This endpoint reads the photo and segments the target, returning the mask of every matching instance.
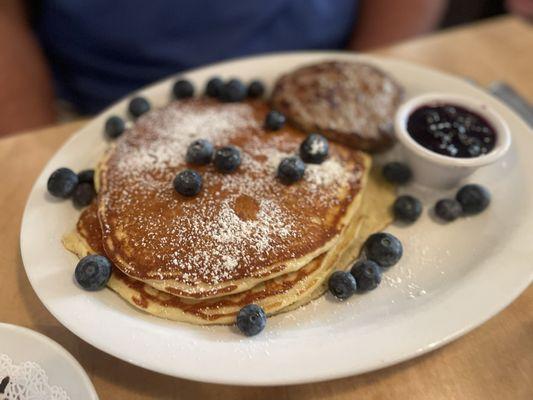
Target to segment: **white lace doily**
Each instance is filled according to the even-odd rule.
[[[48,382],[48,377],[40,365],[34,362],[27,361],[17,365],[14,365],[11,359],[5,354],[0,354],[0,383],[7,377],[9,377],[9,382],[0,395],[0,400],[70,400],[70,398],[64,389],[57,386],[50,386]]]

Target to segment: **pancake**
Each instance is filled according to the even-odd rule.
[[[354,148],[372,152],[384,150],[392,144],[394,139],[393,118],[403,96],[403,90],[397,82],[383,71],[369,64],[358,62],[327,61],[316,64],[304,66],[280,77],[276,82],[271,98],[273,107],[282,112],[295,124],[306,131],[317,131],[334,140]]]
[[[245,291],[262,282],[300,269],[334,246],[340,235],[359,207],[362,187],[370,165],[370,156],[332,143],[328,159],[320,165],[309,164],[302,180],[292,185],[284,185],[275,177],[277,166],[282,158],[296,153],[304,137],[300,131],[290,127],[273,132],[263,130],[263,121],[269,109],[265,103],[258,101],[237,104],[221,103],[211,99],[191,99],[174,103],[141,117],[134,127],[121,137],[99,165],[98,215],[102,229],[104,252],[122,272],[157,289],[180,297],[206,299]],[[212,164],[195,168],[203,176],[203,188],[196,197],[186,198],[176,193],[172,186],[172,181],[177,172],[187,167],[184,158],[188,144],[198,138],[209,139],[215,146],[234,145],[241,149],[242,163],[236,172],[229,174],[218,173]]]
[[[374,168],[370,176],[368,185],[365,191],[363,201],[355,219],[358,225],[350,224],[343,238],[344,243],[338,244],[338,247],[343,249],[339,253],[333,264],[334,268],[325,271],[320,285],[302,295],[298,300],[283,309],[284,312],[290,311],[308,303],[324,294],[328,290],[327,283],[327,279],[333,270],[350,270],[355,260],[360,256],[361,250],[367,238],[372,234],[381,231],[393,221],[392,206],[396,198],[395,188],[383,178],[380,169]]]
[[[350,257],[350,264],[357,257],[360,248],[368,235],[381,229],[391,221],[390,205],[394,199],[393,187],[373,177],[365,190],[362,206],[356,216],[344,230],[342,237],[331,251],[318,257],[298,271],[286,274],[261,283],[247,291],[214,299],[198,300],[184,299],[158,290],[142,282],[129,277],[115,268],[108,286],[133,306],[155,316],[172,320],[204,325],[209,324],[233,324],[238,310],[247,304],[255,303],[260,305],[269,316],[292,309],[304,304],[323,293],[324,283],[333,269],[338,269],[340,259]],[[102,237],[96,210],[95,203],[82,212],[75,232],[65,236],[63,242],[66,248],[81,257],[93,253],[103,254]]]

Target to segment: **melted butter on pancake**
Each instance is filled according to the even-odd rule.
[[[247,195],[239,195],[235,201],[234,208],[235,212],[240,219],[245,221],[250,220],[256,219],[260,208],[258,202],[253,198]]]

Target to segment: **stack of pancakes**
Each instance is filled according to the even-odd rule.
[[[289,125],[275,132],[264,129],[264,121],[269,108],[265,102],[222,103],[206,97],[173,102],[142,117],[116,141],[97,166],[96,176],[97,200],[82,212],[75,230],[62,239],[65,247],[81,257],[94,253],[106,255],[115,266],[108,286],[133,305],[151,314],[168,319],[199,324],[232,324],[240,308],[251,303],[258,304],[270,315],[292,309],[317,297],[325,291],[325,282],[334,269],[347,269],[358,255],[362,244],[368,235],[383,228],[390,222],[390,205],[394,199],[393,189],[370,171],[371,157],[361,151],[330,142],[329,157],[321,164],[308,164],[303,179],[291,185],[283,184],[276,176],[277,165],[285,157],[296,155],[305,133]],[[216,147],[231,145],[240,148],[242,163],[234,173],[218,172],[213,165],[191,166],[186,163],[185,156],[189,144],[196,139],[207,139]],[[172,182],[176,174],[186,168],[195,168],[203,177],[203,188],[197,196],[185,197],[175,192]]]

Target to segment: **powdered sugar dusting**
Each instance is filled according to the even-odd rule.
[[[306,171],[303,179],[310,184],[314,190],[320,191],[333,185],[342,186],[346,185],[349,180],[354,178],[354,175],[347,172],[339,160],[335,158],[329,158],[320,164],[306,164]],[[293,153],[281,152],[274,148],[266,150],[264,154],[268,157],[266,162],[268,169],[272,174],[276,173],[279,164],[283,159],[294,155]]]
[[[141,118],[138,123],[137,129],[149,131],[151,136],[158,139],[153,141],[143,141],[142,146],[132,146],[128,143],[128,151],[121,159],[118,167],[138,171],[143,171],[148,167],[162,170],[169,165],[181,164],[184,158],[189,144],[193,141],[199,139],[205,139],[211,141],[216,145],[221,145],[221,139],[236,130],[245,129],[258,129],[259,125],[252,116],[250,107],[243,104],[228,104],[223,110],[212,107],[198,110],[194,107],[185,103],[182,107],[177,107],[154,110]]]

